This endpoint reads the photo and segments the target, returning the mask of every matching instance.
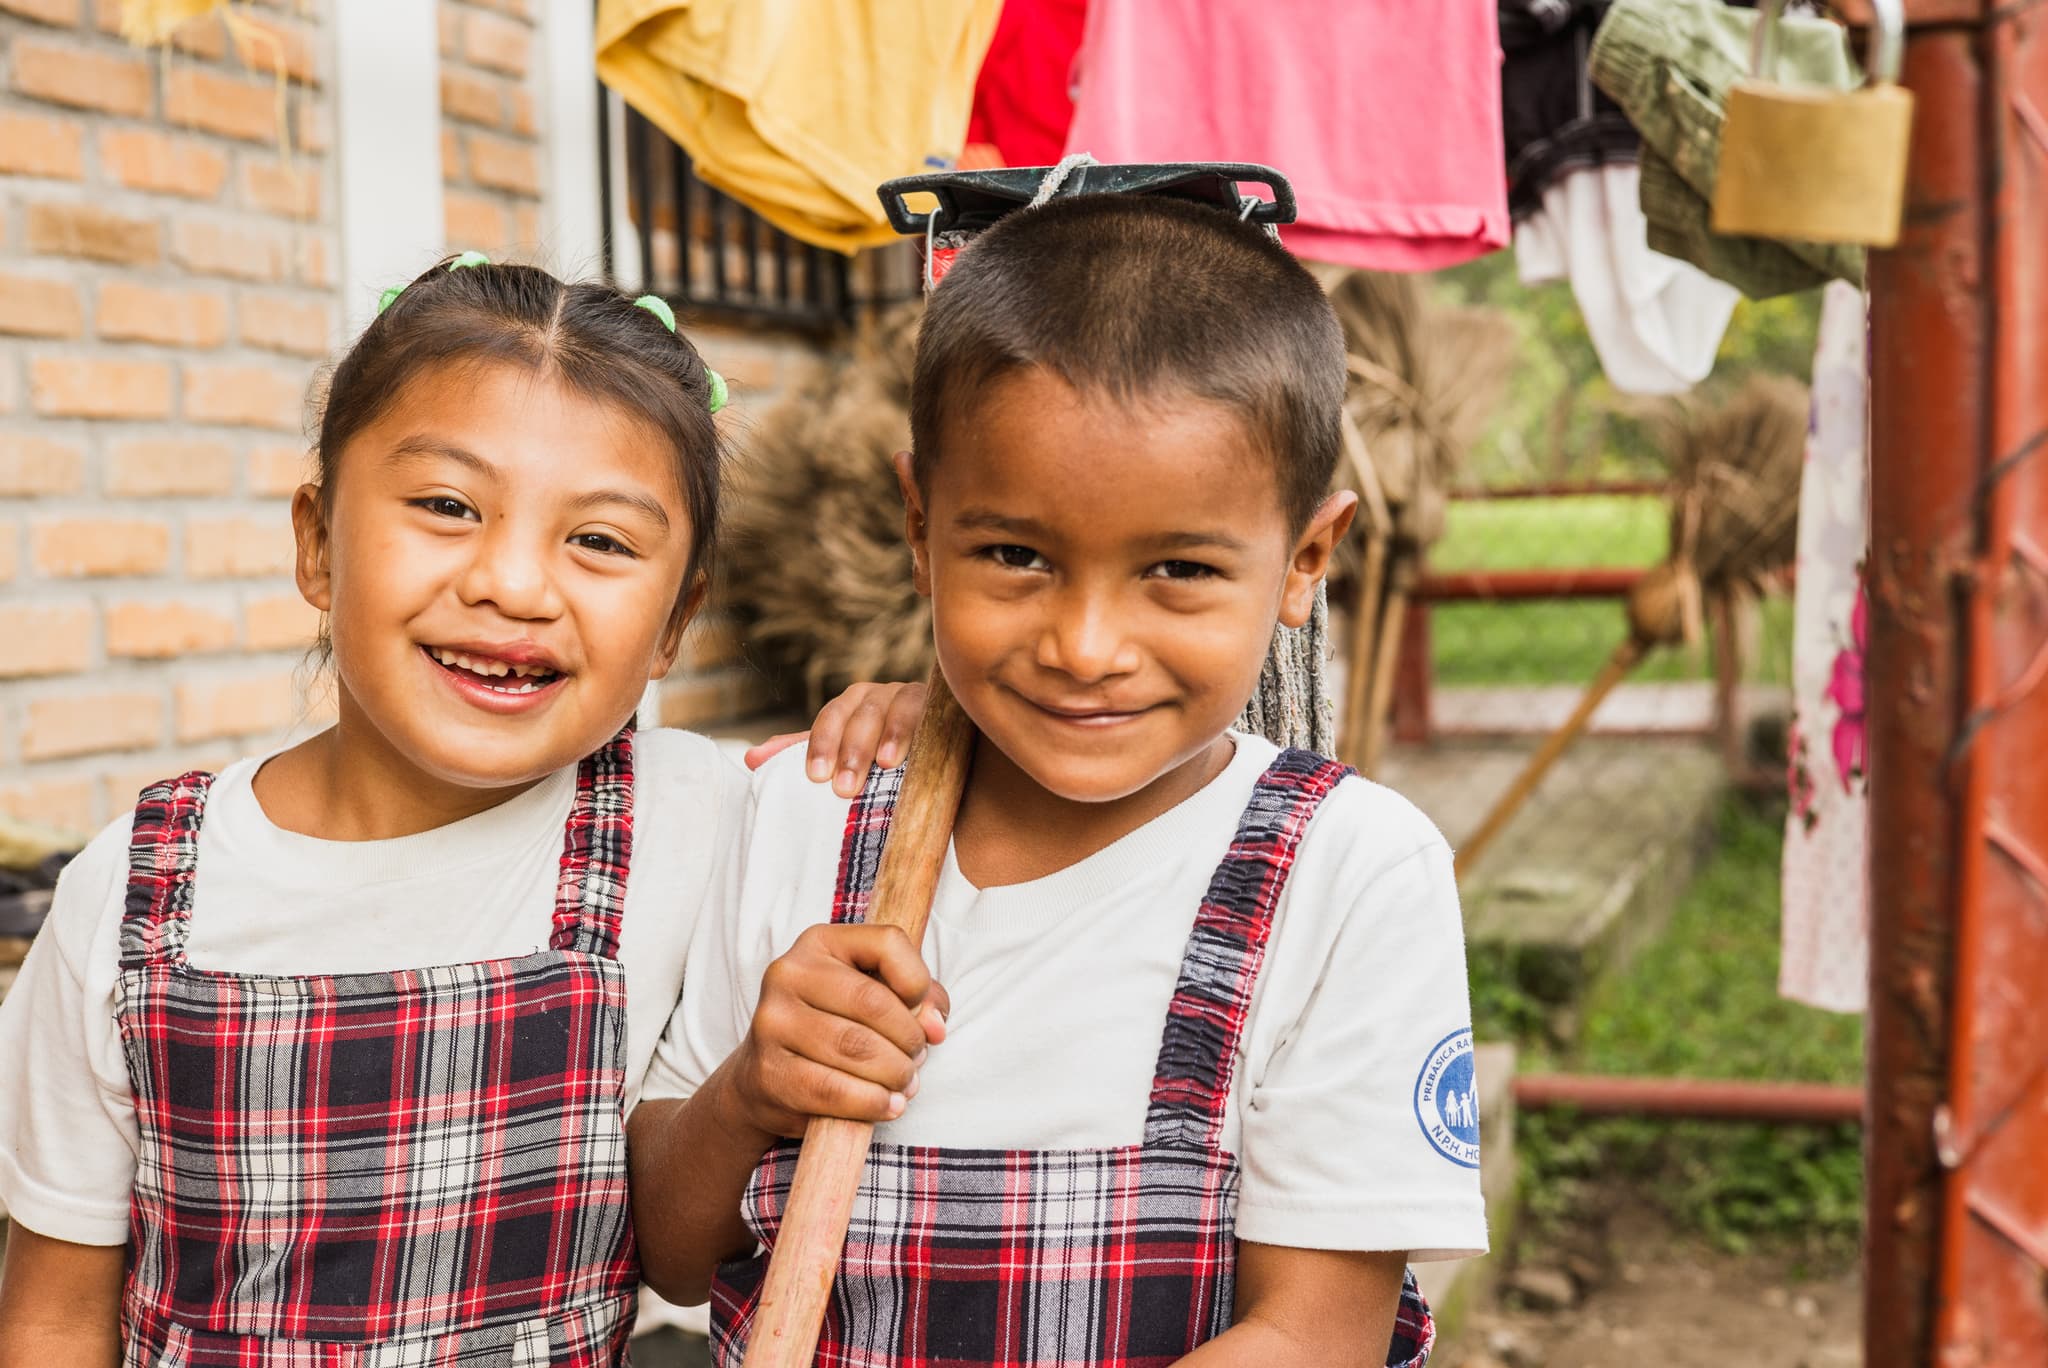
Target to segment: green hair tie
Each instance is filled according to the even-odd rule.
[[[644,294],[633,301],[635,307],[643,309],[654,316],[673,334],[677,331],[677,322],[672,308],[664,298],[655,294]]]
[[[673,334],[677,332],[677,323],[672,307],[664,298],[655,294],[644,294],[633,301],[634,306],[645,310],[654,316]],[[708,411],[714,415],[721,411],[728,403],[728,387],[723,377],[707,365],[706,370],[708,389]]]
[[[451,261],[446,269],[451,272],[459,269],[492,264],[486,254],[475,250],[468,250],[459,254]],[[376,315],[381,316],[403,292],[408,286],[401,285],[388,288],[380,296]]]

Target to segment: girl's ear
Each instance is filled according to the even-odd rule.
[[[291,515],[295,536],[295,580],[300,593],[307,603],[324,613],[331,611],[331,571],[329,561],[330,542],[321,500],[321,487],[314,483],[305,483],[296,490],[292,498]]]
[[[1332,494],[1318,507],[1297,542],[1283,585],[1279,621],[1290,628],[1299,628],[1307,622],[1313,609],[1316,588],[1325,578],[1335,551],[1352,523],[1358,507],[1358,494],[1348,490]]]
[[[900,451],[892,458],[905,508],[905,536],[913,557],[913,581],[916,592],[925,597],[932,595],[928,546],[928,525],[921,492],[916,481],[912,453]]]
[[[687,627],[700,610],[708,593],[709,579],[705,572],[700,570],[684,595],[678,610],[674,612],[659,644],[648,675],[649,680],[661,680],[670,672],[679,653],[681,639]]]

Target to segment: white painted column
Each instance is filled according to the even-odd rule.
[[[373,317],[382,290],[411,279],[446,251],[441,161],[437,6],[418,0],[341,0],[331,6],[336,41],[335,84],[343,325],[350,339]]]
[[[539,15],[539,38],[542,51],[540,100],[543,136],[543,200],[541,216],[544,265],[566,278],[585,278],[603,273],[599,166],[599,97],[594,62],[594,6],[590,0],[542,0]],[[623,202],[623,157],[614,157],[615,198]]]

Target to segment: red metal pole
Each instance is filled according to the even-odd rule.
[[[1517,1076],[1512,1087],[1517,1109],[1568,1107],[1588,1115],[1660,1116],[1692,1119],[1807,1124],[1858,1123],[1863,1117],[1865,1101],[1862,1088],[1827,1085],[1590,1075],[1540,1074]]]
[[[1427,574],[1420,578],[1414,594],[1415,599],[1436,602],[1480,600],[1519,600],[1565,598],[1607,598],[1626,597],[1647,571],[1639,567],[1592,567],[1586,568],[1465,571]]]
[[[2048,9],[2040,1],[1910,0],[1906,83],[1918,97],[1906,233],[1898,249],[1872,258],[1873,434],[1869,724],[1873,860],[1866,1348],[1870,1368],[1987,1368],[2048,1363],[2048,996],[2048,622],[2048,278]],[[1852,18],[1868,17],[1866,0],[1842,0]]]

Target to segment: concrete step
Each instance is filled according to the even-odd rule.
[[[1623,963],[1666,925],[1671,908],[1711,843],[1715,812],[1728,783],[1720,759],[1706,742],[1682,739],[1584,737],[1562,756],[1518,814],[1460,882],[1469,954],[1477,976],[1495,975],[1546,1008],[1570,1008],[1598,976]],[[1394,750],[1379,776],[1428,812],[1454,846],[1477,827],[1497,796],[1510,786],[1536,744],[1534,740],[1459,741]]]

